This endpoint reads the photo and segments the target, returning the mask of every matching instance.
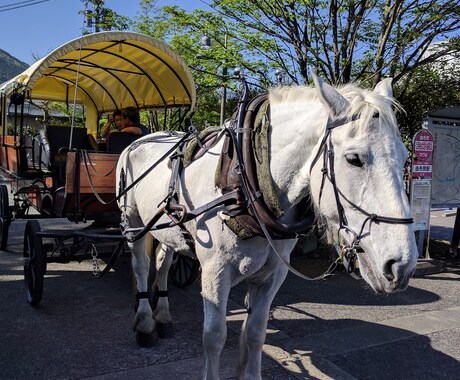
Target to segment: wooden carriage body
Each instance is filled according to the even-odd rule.
[[[47,262],[92,259],[95,266],[96,245],[102,242],[112,242],[110,263],[123,249],[124,241],[118,221],[121,215],[116,202],[116,167],[121,151],[139,136],[120,132],[110,134],[103,145],[99,139],[102,127],[109,114],[131,106],[142,112],[152,131],[166,129],[181,130],[195,103],[195,84],[189,68],[178,54],[163,42],[148,36],[132,32],[110,31],[81,36],[59,47],[21,73],[0,85],[0,251],[7,248],[9,226],[16,219],[28,219],[24,233],[24,271],[27,299],[35,307],[42,298],[44,276]],[[67,218],[71,222],[89,224],[81,230],[41,230],[37,218]],[[37,122],[30,123],[27,114],[31,107],[44,110],[40,129],[34,129]],[[50,105],[58,104],[64,117],[51,119]],[[51,239],[54,243],[44,243],[43,239]]]
[[[77,221],[89,219],[112,212],[118,212],[115,199],[115,167],[119,152],[137,137],[121,133],[108,141],[104,150],[97,143],[103,122],[113,111],[129,107],[147,111],[151,130],[166,129],[182,129],[186,115],[195,105],[195,85],[190,71],[182,58],[167,45],[149,36],[130,32],[102,32],[82,36],[59,47],[17,76],[0,85],[0,174],[10,182],[14,198],[10,212],[0,213],[0,218],[7,219],[26,216],[26,211],[30,205],[43,216],[64,217]],[[32,131],[25,116],[30,105],[37,107],[41,104],[46,115],[46,107],[55,102],[60,102],[70,112],[66,125],[57,125],[45,117],[41,129]],[[89,160],[84,166],[83,155]]]

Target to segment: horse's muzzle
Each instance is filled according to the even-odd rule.
[[[378,268],[371,260],[366,252],[361,252],[358,257],[361,274],[366,281],[373,289],[376,293],[391,293],[405,290],[408,286],[409,280],[415,272],[416,266],[416,260],[401,260],[389,259],[384,262],[382,267]]]

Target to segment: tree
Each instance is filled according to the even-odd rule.
[[[384,77],[392,77],[399,88],[399,100],[404,103],[405,90],[414,76],[422,84],[423,68],[448,54],[454,54],[460,51],[460,0],[277,0],[209,0],[210,11],[199,9],[189,13],[178,7],[169,6],[158,9],[154,0],[140,0],[142,13],[131,25],[136,30],[151,35],[168,43],[184,58],[192,70],[197,84],[198,110],[205,110],[202,120],[216,121],[216,105],[219,101],[219,89],[224,85],[231,88],[230,97],[235,105],[237,94],[236,84],[224,70],[241,66],[250,81],[264,88],[274,83],[274,69],[282,69],[287,83],[306,84],[310,82],[309,69],[313,68],[332,85],[354,81],[372,87]],[[203,50],[199,40],[205,35],[210,39],[211,49]],[[439,41],[436,51],[431,54],[426,53],[434,41]]]
[[[161,10],[157,6],[157,0],[140,0],[139,3],[140,11],[135,19],[130,20],[130,25],[132,29],[140,33],[148,35],[164,40],[165,30],[160,29],[159,24],[160,19],[158,15],[161,14]]]
[[[221,102],[221,93],[223,86],[229,89],[229,99],[226,103],[226,116],[228,117],[236,106],[238,99],[236,81],[231,80],[232,69],[241,65],[243,59],[238,49],[234,49],[235,41],[225,42],[225,24],[220,16],[212,12],[197,10],[191,15],[178,7],[164,7],[158,10],[155,0],[140,0],[140,11],[135,19],[131,20],[131,28],[135,31],[143,33],[159,39],[169,44],[186,62],[191,69],[197,86],[197,111],[193,119],[197,127],[202,127],[207,124],[215,125],[219,123],[220,115],[219,106]],[[211,49],[204,49],[200,41],[206,33],[210,39]]]
[[[395,96],[399,100],[404,112],[398,114],[398,122],[401,133],[406,139],[406,144],[409,145],[414,135],[422,127],[422,121],[429,113],[438,109],[460,104],[460,69],[457,63],[460,59],[456,58],[452,63],[449,70],[443,70],[435,65],[428,65],[420,67],[415,70],[408,76],[394,86]]]
[[[172,45],[186,60],[193,71],[198,87],[198,101],[213,88],[216,95],[221,85],[232,86],[236,82],[229,82],[229,77],[223,74],[223,68],[242,67],[247,77],[263,88],[273,83],[275,69],[282,69],[287,83],[306,84],[310,82],[308,69],[312,68],[330,83],[338,84],[356,81],[372,87],[385,76],[394,77],[394,83],[410,78],[413,72],[445,55],[460,51],[458,32],[460,25],[460,0],[331,0],[212,0],[208,5],[212,11],[197,9],[190,14],[178,7],[163,7],[160,12],[156,11],[153,21],[144,13],[143,25],[150,19],[148,32]],[[199,41],[205,33],[211,39],[212,49],[202,50]],[[443,40],[434,54],[425,55],[432,42]],[[156,1],[142,0],[144,12]]]
[[[258,55],[274,66],[282,67],[293,83],[309,83],[309,67],[315,68],[317,72],[331,83],[336,84],[354,81],[372,81],[375,85],[383,76],[390,76],[398,80],[415,69],[436,59],[459,49],[458,38],[452,38],[453,33],[457,33],[460,27],[460,0],[387,0],[383,1],[371,0],[270,0],[244,1],[238,0],[214,0],[209,6],[234,24],[235,30],[248,47],[255,47]],[[430,44],[440,38],[447,41],[444,46],[428,58],[422,58]]]

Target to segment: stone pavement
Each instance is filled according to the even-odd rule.
[[[441,259],[428,271],[419,271],[406,291],[388,296],[376,295],[364,283],[340,272],[331,278],[318,282],[307,282],[290,274],[277,295],[272,306],[263,358],[263,379],[457,379],[460,373],[460,266],[458,261]],[[43,300],[38,308],[32,308],[25,300],[22,267],[22,235],[25,221],[14,221],[7,253],[0,251],[0,327],[0,379],[160,379],[171,380],[200,378],[202,363],[201,333],[203,316],[198,282],[185,289],[170,288],[170,299],[174,322],[174,337],[160,341],[152,349],[138,348],[131,327],[133,312],[132,280],[128,257],[120,260],[113,271],[103,278],[92,277],[91,262],[60,264],[48,264]],[[237,286],[231,291],[228,315],[228,336],[221,363],[221,379],[234,379],[237,359],[238,335],[245,312],[243,308],[244,286]],[[299,257],[294,260],[296,266],[311,275],[318,274],[325,269],[325,260],[313,257]],[[72,228],[63,220],[46,220],[46,228]]]

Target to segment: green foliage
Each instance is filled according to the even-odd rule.
[[[313,68],[323,77],[331,83],[336,84],[358,81],[372,86],[384,76],[391,76],[399,79],[422,64],[422,54],[431,42],[440,37],[444,39],[451,38],[460,26],[460,2],[448,0],[431,0],[420,2],[405,0],[385,1],[328,0],[302,1],[284,0],[277,1],[215,0],[210,3],[213,9],[233,24],[237,35],[248,49],[262,58],[268,67],[280,67],[287,73],[289,83],[309,83],[309,68]],[[456,47],[445,44],[444,54],[453,51]]]
[[[140,33],[154,37],[159,39],[165,41],[165,35],[168,29],[166,25],[162,25],[160,21],[162,17],[159,9],[156,5],[157,2],[154,0],[141,0],[139,3],[140,12],[139,10],[137,17],[129,21],[130,27],[131,29]]]
[[[371,88],[385,76],[394,77],[396,96],[408,113],[399,115],[403,136],[410,140],[414,132],[420,128],[422,118],[429,111],[459,102],[458,74],[446,79],[425,66],[443,57],[460,51],[458,33],[460,26],[460,2],[448,0],[430,0],[423,2],[399,0],[388,2],[346,0],[342,1],[309,0],[295,1],[291,0],[279,1],[215,0],[209,3],[213,12],[197,10],[189,14],[176,7],[163,8],[164,16],[163,24],[170,26],[168,38],[181,53],[187,56],[199,86],[198,99],[203,96],[203,90],[219,86],[219,77],[208,76],[206,72],[215,72],[218,68],[215,63],[226,62],[228,67],[240,66],[253,81],[264,87],[270,85],[273,71],[279,67],[286,73],[286,83],[308,83],[310,67],[332,84],[356,81]],[[212,49],[197,54],[207,60],[198,61],[196,50],[200,35],[205,33],[210,37]],[[431,55],[423,54],[434,40],[446,40]],[[223,49],[222,40],[227,35],[227,48]],[[206,97],[200,101],[207,103]],[[402,86],[409,90],[401,91]]]
[[[33,137],[37,134],[37,130],[34,128],[28,125],[24,125],[22,131],[22,136],[25,137]],[[14,124],[10,123],[10,121],[7,125],[7,135],[12,136],[18,136],[20,133],[18,126],[15,131],[15,129]]]
[[[71,126],[73,121],[74,127],[85,127],[85,109],[81,105],[77,105],[74,110],[73,105],[68,105],[64,103],[58,102],[43,102],[42,108],[44,111],[46,120],[44,121],[48,124],[63,124],[67,126]],[[62,122],[62,119],[56,119],[48,115],[53,111],[59,114],[64,114],[68,117],[67,121]]]
[[[426,66],[418,69],[407,79],[407,83],[398,83],[394,88],[395,96],[399,101],[405,112],[398,114],[398,121],[401,133],[407,145],[409,145],[415,134],[422,126],[422,121],[429,113],[439,109],[460,104],[460,68],[453,66],[451,70],[444,74],[435,67]]]
[[[304,84],[310,82],[310,68],[314,70],[329,83],[338,84],[354,81],[371,88],[384,77],[393,76],[398,99],[409,112],[407,117],[401,116],[401,123],[404,133],[410,134],[421,122],[421,115],[429,109],[441,107],[456,101],[455,95],[448,99],[438,94],[444,86],[444,80],[424,80],[424,75],[433,76],[422,69],[425,65],[437,61],[442,57],[459,51],[458,31],[460,27],[460,0],[429,0],[422,2],[406,0],[376,1],[336,0],[288,0],[266,1],[242,0],[211,0],[207,3],[209,10],[197,9],[190,13],[176,6],[158,7],[155,0],[141,0],[139,16],[129,21],[133,30],[153,36],[171,45],[185,60],[191,69],[197,85],[197,105],[195,117],[196,124],[218,124],[222,85],[229,89],[229,99],[226,111],[227,117],[236,105],[239,93],[238,84],[232,77],[232,68],[240,67],[249,81],[256,85],[253,89],[258,93],[275,81],[274,73],[277,68],[285,71],[285,84]],[[431,43],[439,40],[447,41],[431,55],[424,55]],[[204,50],[200,42],[204,34],[210,38],[210,49]],[[423,99],[429,89],[433,95]],[[459,94],[454,85],[451,93]],[[414,89],[407,92],[399,88]],[[430,82],[432,87],[426,88]]]
[[[260,87],[269,83],[266,76],[267,68],[259,58],[254,59],[255,53],[247,49],[244,43],[238,35],[240,31],[231,23],[227,23],[218,13],[201,10],[196,10],[190,14],[176,6],[167,6],[160,9],[156,8],[156,1],[148,0],[141,0],[140,5],[141,11],[131,25],[133,30],[158,38],[172,46],[187,63],[193,74],[196,83],[197,101],[196,112],[194,116],[194,122],[197,127],[201,128],[208,124],[218,125],[220,120],[221,93],[224,85],[228,90],[225,115],[229,117],[238,102],[239,90],[238,82],[233,74],[234,68],[242,68],[248,79]],[[211,45],[209,49],[203,48],[201,41],[204,35],[209,37]],[[256,47],[261,38],[258,38],[251,43]]]

